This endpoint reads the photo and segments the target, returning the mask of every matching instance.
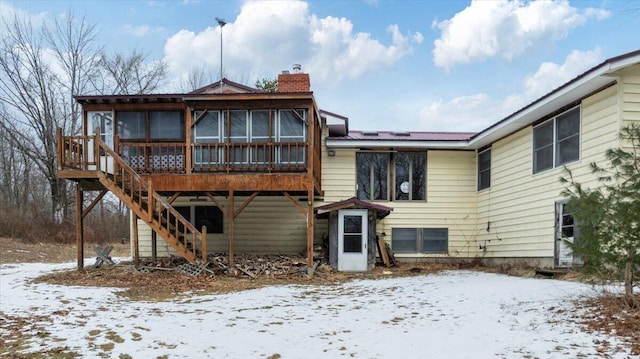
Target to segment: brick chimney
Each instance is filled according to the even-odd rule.
[[[310,81],[309,74],[300,72],[301,68],[300,65],[294,65],[294,69],[295,73],[289,73],[289,71],[284,71],[278,75],[278,92],[286,93],[289,92],[310,92]]]

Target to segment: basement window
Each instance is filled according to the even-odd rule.
[[[222,211],[217,206],[203,205],[193,205],[191,206],[175,206],[175,209],[199,231],[201,230],[202,226],[207,226],[207,233],[223,233],[223,219],[224,217]]]
[[[448,253],[448,228],[392,228],[392,251],[398,253],[417,253],[434,254],[439,253],[444,254]]]

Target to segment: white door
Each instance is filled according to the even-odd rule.
[[[338,271],[367,271],[367,243],[368,235],[367,210],[339,210],[338,215]]]
[[[92,136],[96,134],[96,130],[100,130],[100,139],[107,144],[107,146],[113,149],[114,144],[113,121],[112,112],[88,112],[87,131],[88,135]],[[100,166],[101,170],[111,173],[113,173],[113,159],[101,156],[100,161]],[[94,141],[90,138],[88,142],[88,158],[90,162],[94,162]],[[90,169],[96,169],[93,165]]]
[[[568,213],[566,206],[566,202],[558,202],[556,205],[556,266],[561,267],[569,267],[582,264],[581,258],[575,256],[568,243],[573,243],[576,237],[577,227],[572,215]]]

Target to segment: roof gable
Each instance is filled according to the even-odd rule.
[[[214,94],[218,94],[223,93],[223,94],[236,93],[264,93],[266,92],[260,89],[254,88],[231,81],[223,77],[222,81],[218,81],[213,83],[197,89],[188,93],[188,95]],[[222,86],[222,92],[220,90]]]

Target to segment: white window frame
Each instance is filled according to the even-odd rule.
[[[306,109],[280,109],[277,113],[276,138],[276,142],[286,143],[291,142],[306,142],[307,136],[307,127],[308,115]],[[301,120],[302,126],[302,136],[292,136],[282,135],[281,130],[282,111],[292,111],[300,113],[301,110],[302,114],[303,120]],[[276,162],[283,164],[301,164],[305,163],[306,152],[303,146],[303,151],[302,158],[297,161],[283,161],[281,157],[281,146],[276,146]],[[297,141],[283,141],[283,139],[300,139]]]
[[[209,136],[205,135],[201,136],[198,135],[198,126],[200,122],[196,123],[193,127],[193,143],[223,143],[224,123],[223,116],[221,111],[207,111],[206,116],[212,113],[217,113],[218,117],[218,136]],[[196,153],[193,153],[193,160],[194,166],[199,167],[205,167],[209,165],[218,165],[224,162],[224,154],[223,147],[219,147],[218,150],[218,156],[217,154],[218,161],[212,161],[210,158],[209,161],[202,161],[202,153],[200,153],[200,161],[197,160]],[[193,119],[197,119],[203,111],[193,111]]]
[[[580,161],[581,143],[582,115],[580,105],[577,105],[533,127],[532,136],[532,173],[536,174],[548,171],[558,167],[564,165]],[[578,131],[576,135],[578,138],[577,142],[578,148],[578,155],[577,159],[562,163],[557,163],[558,152],[557,123],[558,118],[574,110],[578,110]],[[535,159],[536,155],[535,142],[535,129],[548,124],[551,123],[553,131],[552,138],[552,165],[551,167],[539,170],[536,169],[536,163]]]
[[[478,152],[477,158],[477,190],[480,191],[491,188],[492,176],[491,170],[492,164],[492,148],[490,147]],[[489,167],[484,169],[480,169],[480,162],[481,164],[480,157],[488,152],[489,152]],[[487,186],[481,187],[481,174],[486,173],[487,171],[489,174],[489,182]]]

